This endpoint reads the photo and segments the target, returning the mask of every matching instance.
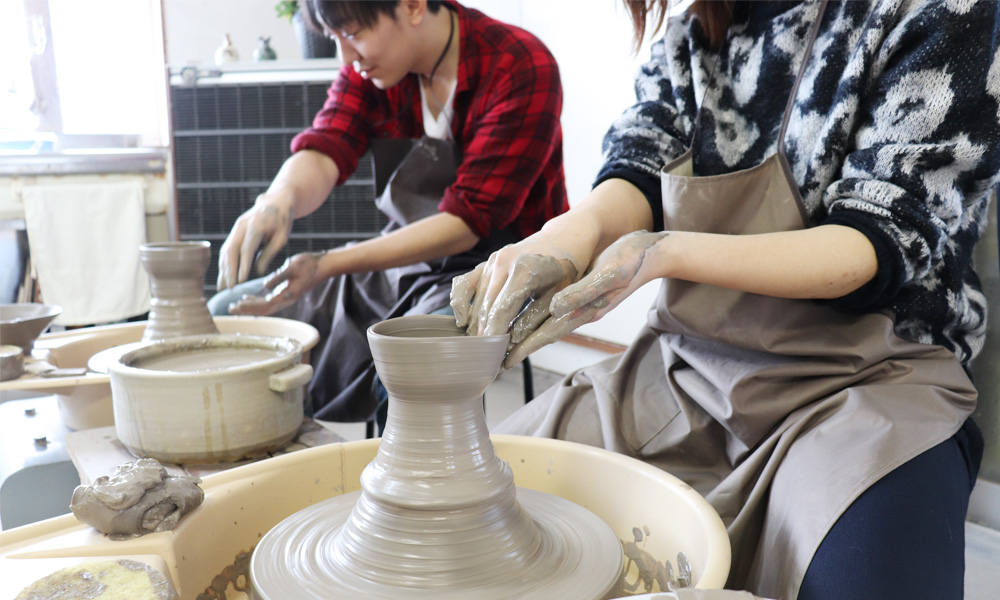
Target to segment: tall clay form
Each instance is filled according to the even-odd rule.
[[[217,334],[218,330],[208,309],[203,292],[203,281],[211,258],[210,243],[206,241],[185,241],[179,242],[148,243],[140,246],[141,263],[149,275],[152,299],[149,318],[142,340],[147,341],[199,334]]]
[[[361,473],[362,492],[335,497],[292,515],[264,536],[254,553],[250,571],[256,599],[283,600],[311,597],[335,597],[339,599],[392,599],[479,600],[565,598],[598,600],[617,590],[623,562],[620,543],[608,526],[593,514],[572,502],[542,492],[516,488],[510,467],[495,455],[485,422],[481,396],[499,372],[509,336],[467,337],[448,316],[408,316],[379,323],[369,329],[368,336],[376,368],[390,396],[388,418],[377,456]]]

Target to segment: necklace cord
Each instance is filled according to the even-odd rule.
[[[454,16],[449,9],[449,25],[450,23],[449,36],[446,45],[436,62],[428,78],[430,84],[429,89],[431,95],[434,99],[440,109],[444,113],[445,111],[445,106],[437,96],[433,87],[433,78],[437,70],[443,61],[449,49],[453,39],[455,26],[454,20]]]
[[[449,37],[443,50],[436,62],[428,78],[428,79],[432,81],[435,74],[440,65],[443,61],[450,47],[454,33],[454,23],[453,16],[449,9],[449,23],[450,27],[449,32]]]
[[[453,18],[457,18],[449,9],[445,9],[449,11],[450,31],[448,41],[444,49],[439,57],[428,78],[429,80],[433,77],[444,58],[451,44],[454,34],[454,28],[455,24]],[[390,115],[383,119],[372,124],[371,127],[376,128],[395,119],[398,119],[400,115],[412,107],[412,95],[407,101],[405,106],[394,114]],[[438,105],[442,112],[446,112],[445,108],[434,92],[432,84],[430,91],[431,96]],[[423,78],[423,75],[418,75],[418,85],[420,83],[419,78]]]

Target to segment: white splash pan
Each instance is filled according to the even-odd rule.
[[[264,534],[284,518],[321,500],[360,489],[360,472],[376,455],[379,439],[318,446],[246,465],[205,477],[202,485],[206,498],[201,506],[182,518],[176,529],[115,543],[70,514],[0,532],[0,598],[12,598],[34,580],[64,567],[100,557],[131,558],[149,563],[170,578],[181,599],[193,600],[241,553],[249,552]],[[648,531],[639,547],[660,565],[669,560],[676,570],[678,552],[684,552],[691,565],[695,588],[722,589],[730,569],[730,544],[722,521],[704,498],[680,480],[659,469],[623,455],[574,443],[518,436],[492,435],[497,455],[511,465],[516,485],[558,495],[584,506],[608,523],[623,543],[634,542],[634,528]],[[625,577],[626,584],[636,583],[639,574],[633,561],[625,561],[632,566]],[[242,592],[227,593],[230,600],[247,598]],[[646,590],[641,583],[632,593],[640,594],[659,589]]]
[[[82,376],[46,378],[28,374],[16,379],[0,383],[0,390],[21,390],[55,395],[62,419],[68,428],[78,430],[114,425],[110,378],[107,372],[97,373],[91,371]],[[94,327],[44,334],[36,340],[32,357],[46,361],[58,368],[85,368],[93,355],[116,347],[140,342],[146,327],[146,321]],[[303,362],[308,362],[309,352],[319,340],[318,331],[309,324],[286,318],[245,316],[221,316],[213,318],[220,333],[259,335],[292,338],[303,345]]]

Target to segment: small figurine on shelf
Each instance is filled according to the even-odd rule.
[[[257,62],[275,60],[277,59],[277,54],[269,44],[270,37],[260,37],[258,45],[253,52],[253,60]]]
[[[223,44],[215,51],[215,62],[217,65],[221,65],[225,63],[235,62],[239,60],[239,53],[233,45],[230,38],[229,33],[225,34]]]

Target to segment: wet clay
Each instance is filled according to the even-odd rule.
[[[228,565],[218,574],[213,577],[211,584],[202,592],[194,600],[229,600],[229,590],[235,591],[234,598],[244,598],[250,593],[249,582],[249,572],[251,553],[247,551],[240,551],[236,556],[233,563]]]
[[[158,371],[187,372],[199,372],[226,369],[233,367],[251,365],[279,356],[277,352],[258,348],[232,348],[210,347],[176,354],[167,354],[136,361],[132,366],[137,368]]]
[[[538,254],[522,254],[515,259],[498,299],[489,296],[487,288],[491,282],[490,277],[483,278],[483,274],[492,266],[492,262],[480,264],[473,272],[454,278],[451,303],[459,326],[466,329],[469,335],[501,335],[507,332],[513,324],[511,343],[515,344],[548,317],[548,305],[554,294],[577,279],[582,272],[572,259]]]
[[[361,490],[316,504],[282,521],[260,540],[250,564],[255,597],[265,600],[289,600],[310,597],[383,600],[395,599],[476,600],[573,598],[598,600],[618,591],[624,561],[620,543],[606,523],[582,507],[560,497],[533,490],[515,488],[511,468],[495,455],[485,423],[481,396],[498,373],[508,342],[508,336],[466,337],[449,316],[408,316],[375,324],[368,333],[377,371],[390,396],[388,421],[376,458],[362,471]]]
[[[509,368],[521,362],[531,353],[544,346],[555,342],[579,327],[596,319],[614,302],[619,302],[627,296],[637,276],[644,267],[648,268],[653,261],[646,261],[649,250],[669,234],[664,232],[652,233],[641,231],[623,236],[602,253],[593,266],[590,272],[577,282],[552,290],[546,297],[543,314],[533,314],[532,311],[540,311],[539,302],[532,302],[514,322],[512,333],[513,346],[505,360],[505,366]]]
[[[166,470],[157,460],[145,458],[119,466],[111,477],[101,476],[91,485],[81,485],[74,490],[70,506],[73,513],[79,520],[116,539],[126,539],[154,532],[171,530],[176,526],[181,517],[201,504],[204,494],[198,485],[201,481],[195,477],[168,475]]]
[[[217,334],[218,330],[209,311],[203,294],[204,278],[211,258],[210,243],[206,241],[185,241],[177,242],[148,243],[140,246],[140,260],[149,276],[152,297],[148,322],[141,341],[147,341],[199,334]]]
[[[556,296],[551,307],[553,316],[558,317],[572,311],[587,313],[591,317],[601,309],[608,306],[612,297],[630,287],[646,263],[650,250],[662,240],[669,236],[669,232],[656,232],[638,231],[623,236],[603,252],[596,261],[590,273],[580,281],[568,287]]]
[[[172,586],[163,574],[146,563],[128,559],[106,559],[87,562],[60,570],[33,583],[19,593],[15,600],[122,600],[174,600],[177,596]]]

